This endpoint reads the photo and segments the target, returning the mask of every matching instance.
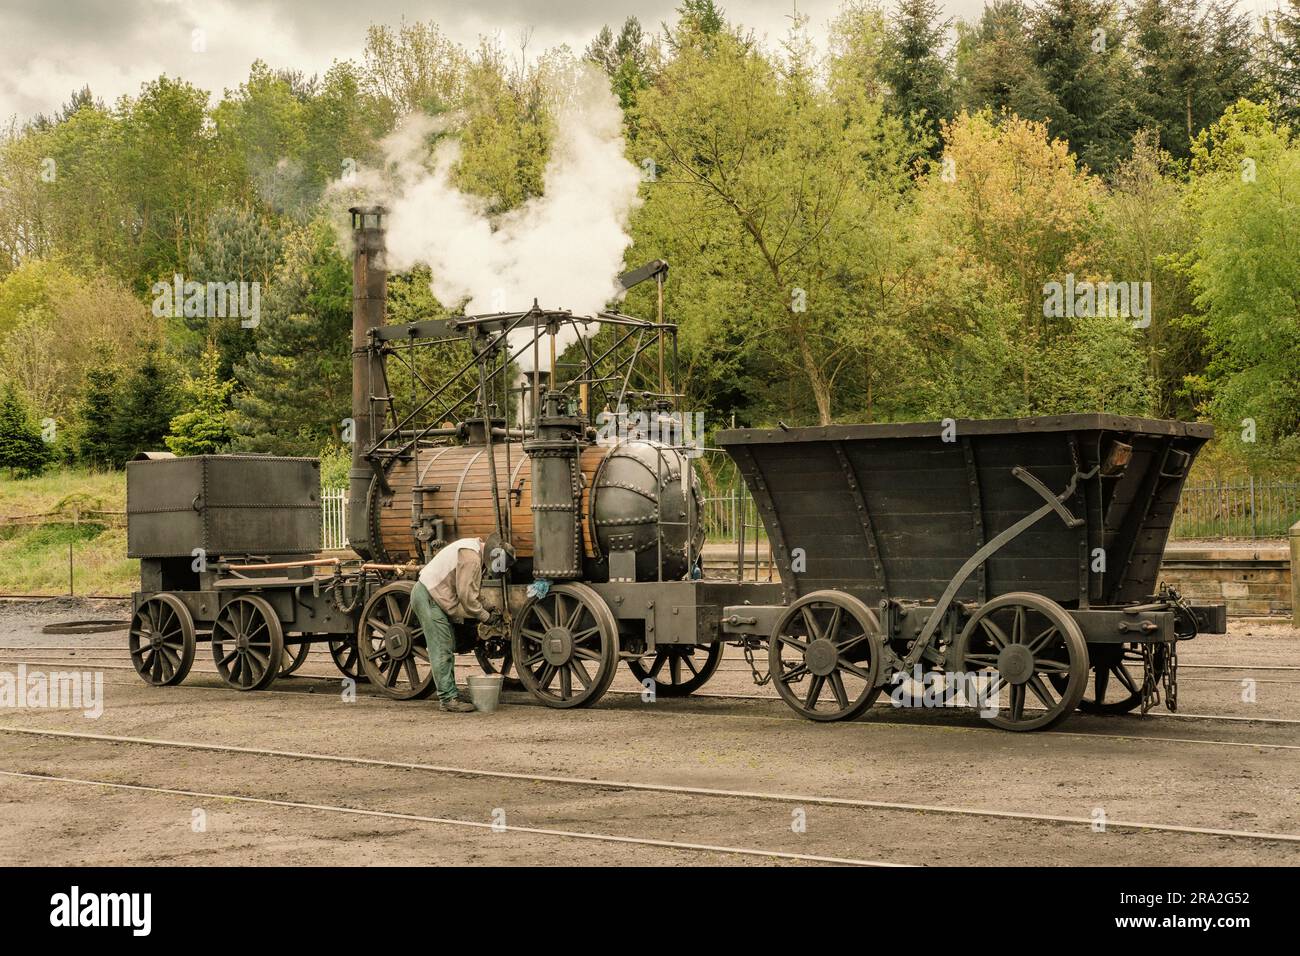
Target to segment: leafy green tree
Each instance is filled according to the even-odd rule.
[[[215,454],[225,449],[233,439],[234,433],[231,421],[231,395],[236,383],[232,380],[222,380],[220,373],[220,355],[214,346],[209,346],[202,357],[200,374],[186,383],[185,391],[192,404],[189,409],[171,420],[171,433],[165,439],[168,449],[180,456]]]
[[[691,248],[702,235],[725,237],[728,264],[742,292],[735,301],[745,303],[734,318],[766,359],[803,390],[804,408],[822,423],[834,419],[838,380],[863,362],[862,351],[885,339],[862,332],[887,321],[890,249],[888,234],[896,225],[893,191],[905,177],[906,137],[900,123],[883,115],[853,116],[818,83],[801,20],[796,20],[779,70],[757,50],[725,31],[703,46],[679,45],[677,55],[639,102],[640,148],[651,152],[661,173],[648,188],[647,208],[671,202],[692,209],[695,224],[687,234],[671,237]],[[670,261],[685,258],[664,247]]]
[[[1227,110],[1221,120],[1199,135],[1192,152],[1193,173],[1192,194],[1198,229],[1190,270],[1211,358],[1203,383],[1208,396],[1207,409],[1221,425],[1226,440],[1248,457],[1262,459],[1277,455],[1300,460],[1300,269],[1294,238],[1300,230],[1300,148],[1287,127],[1277,124],[1267,108],[1242,101]]]
[[[42,437],[40,429],[35,425],[12,383],[6,383],[0,393],[0,467],[8,468],[15,475],[38,475],[51,460],[51,450]]]

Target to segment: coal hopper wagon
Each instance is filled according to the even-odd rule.
[[[710,680],[728,643],[741,649],[758,683],[771,682],[789,706],[812,720],[848,720],[910,681],[1014,731],[1049,727],[1077,708],[1114,712],[1176,701],[1177,642],[1225,626],[1223,606],[1194,606],[1157,582],[1159,562],[1180,489],[1209,426],[1095,415],[1001,421],[727,431],[718,436],[757,502],[777,573],[716,575],[704,562],[697,440],[678,411],[676,327],[662,317],[665,263],[655,261],[622,277],[624,287],[654,281],[658,308],[653,321],[610,311],[585,316],[534,304],[519,312],[388,321],[383,208],[355,208],[351,413],[342,430],[351,441],[346,554],[321,554],[320,474],[314,459],[232,455],[138,461],[128,465],[128,545],[142,569],[128,641],[135,669],[150,685],[180,684],[205,646],[225,684],[256,691],[298,667],[312,645],[326,645],[341,672],[397,700],[422,699],[437,690],[410,596],[422,564],[455,539],[474,536],[487,541],[484,602],[500,611],[498,624],[456,626],[456,650],[556,709],[584,707],[600,700],[623,665],[656,697],[686,696]]]
[[[1199,449],[1213,435],[1212,426],[1095,414],[1033,418],[727,431],[717,441],[734,459],[758,506],[784,590],[782,606],[729,611],[727,629],[766,639],[771,680],[789,707],[816,721],[856,717],[887,690],[920,684],[939,703],[964,703],[1004,730],[1033,730],[1053,726],[1077,708],[1102,714],[1146,710],[1161,697],[1176,708],[1177,646],[1181,640],[1226,630],[1225,605],[1194,605],[1157,581],[1160,563],[1183,484]]]

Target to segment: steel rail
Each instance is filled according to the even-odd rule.
[[[869,800],[852,798],[660,784],[555,775],[533,774],[315,753],[116,735],[84,734],[40,728],[0,727],[0,732],[157,747],[385,768],[613,790],[623,790],[812,805],[1022,820],[1026,821],[1093,826],[1095,822],[1091,817]],[[1273,842],[1300,843],[1300,834],[1277,833],[1106,819],[1106,828],[1183,833]]]
[[[807,854],[750,848],[695,843],[493,823],[327,804],[310,803],[244,795],[170,788],[4,770],[0,770],[1,777],[186,797],[193,799],[208,799],[300,810],[308,810],[440,825],[571,839],[657,847],[662,848],[865,867],[901,867],[907,865],[878,861]]]
[[[1139,719],[1180,719],[1275,724],[1300,724],[1300,719],[1288,718],[1150,712]],[[19,664],[42,666],[61,665],[83,661],[95,666],[91,669],[135,671],[134,666],[126,663],[108,664],[89,658],[67,658],[62,660],[18,659],[0,658],[0,665]],[[695,692],[690,698],[768,701],[781,702],[777,695],[708,693]],[[319,675],[298,672],[286,679],[309,679],[336,682],[344,675]],[[1082,736],[1113,737],[1120,739],[1153,740],[1166,739],[1134,734],[1081,734]],[[785,719],[803,722],[802,718],[779,718],[762,715],[708,715],[710,716],[751,719]],[[610,689],[606,695],[631,696],[639,697],[643,692]],[[195,666],[190,673],[218,676],[218,670]],[[867,712],[880,710],[898,710],[886,704],[877,704]],[[678,716],[701,716],[699,711],[676,711]],[[479,672],[474,664],[458,662],[456,666]],[[512,701],[512,704],[530,706],[536,702],[530,699]],[[237,690],[229,687],[204,687],[200,685],[186,685],[191,688]],[[1066,732],[1052,731],[1037,731],[1034,736],[1043,736]],[[135,686],[137,681],[114,682],[114,686]],[[1268,747],[1287,747],[1291,745],[1266,744],[1260,743],[1249,746]],[[295,693],[290,691],[267,689],[257,693]],[[888,726],[908,726],[898,722],[889,722]],[[375,699],[389,700],[381,695],[373,695]],[[1217,741],[1204,741],[1208,743],[1230,743]],[[1111,715],[1125,718],[1132,715]],[[871,724],[884,725],[880,720]],[[952,708],[955,713],[961,708]]]

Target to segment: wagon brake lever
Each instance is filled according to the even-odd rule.
[[[1092,478],[1098,471],[1097,467],[1086,473],[1075,472],[1064,492],[1058,497],[1048,487],[1023,467],[1017,466],[1012,468],[1012,474],[1033,490],[1058,513],[1068,528],[1077,528],[1084,524],[1084,519],[1077,518],[1063,503],[1074,495],[1078,480]]]

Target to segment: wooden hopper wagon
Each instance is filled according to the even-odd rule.
[[[724,628],[731,633],[767,639],[771,680],[790,707],[813,720],[841,720],[859,715],[886,689],[942,673],[929,687],[951,692],[1004,730],[1037,730],[1055,725],[1077,708],[1111,714],[1152,706],[1163,687],[1168,707],[1176,707],[1177,641],[1226,630],[1226,607],[1193,605],[1157,582],[1161,558],[1183,483],[1199,448],[1214,434],[1208,425],[1089,414],[1023,419],[726,431],[717,440],[736,462],[757,504],[781,578],[784,606],[727,608]]]

